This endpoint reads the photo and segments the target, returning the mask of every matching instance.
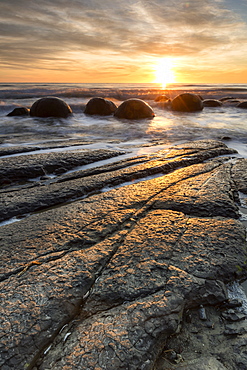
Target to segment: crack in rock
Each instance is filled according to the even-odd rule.
[[[220,155],[235,153],[222,143],[213,141],[200,141],[181,145],[133,167],[118,169],[122,174],[126,171],[132,174],[140,170],[146,172],[162,168],[165,172],[163,176],[116,189],[33,215],[18,222],[18,233],[14,225],[5,225],[0,228],[2,275],[7,278],[1,282],[1,297],[4,314],[1,318],[0,365],[2,369],[80,369],[153,369],[166,343],[184,327],[184,314],[186,310],[195,310],[202,304],[214,307],[228,300],[225,284],[246,277],[246,230],[238,219],[235,191],[244,191],[246,163],[239,159],[230,164],[227,158],[216,158]],[[106,176],[114,182],[115,171],[104,173],[104,168],[102,173],[94,176]],[[28,190],[31,198],[35,199],[37,187]],[[46,185],[39,188],[47,196]],[[233,358],[232,363],[238,364],[237,355]],[[73,184],[66,181],[55,186]],[[11,208],[10,203],[5,203],[7,211]],[[59,187],[51,198],[59,193]],[[65,323],[69,325],[61,332]],[[78,178],[79,183],[85,180]]]

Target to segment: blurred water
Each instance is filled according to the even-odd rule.
[[[199,113],[183,113],[173,112],[168,109],[161,108],[154,100],[156,96],[164,93],[172,97],[180,91],[193,91],[199,93],[205,97],[215,97],[232,96],[247,100],[247,85],[172,85],[167,89],[162,89],[156,84],[139,85],[135,84],[64,84],[0,84],[0,145],[12,145],[42,142],[53,140],[79,139],[88,142],[98,143],[100,147],[113,146],[128,147],[148,145],[153,146],[160,144],[166,145],[183,141],[202,139],[213,139],[232,138],[227,145],[239,148],[242,155],[246,156],[247,134],[247,110],[229,106],[225,106],[217,108],[205,108]],[[153,119],[131,121],[127,120],[120,120],[112,116],[105,117],[93,116],[87,116],[83,113],[85,105],[90,97],[101,96],[111,99],[118,105],[125,99],[131,97],[136,97],[146,100],[153,108],[156,115]],[[58,96],[65,100],[72,108],[73,114],[68,119],[21,117],[9,117],[5,115],[18,106],[30,107],[37,99],[44,96]]]

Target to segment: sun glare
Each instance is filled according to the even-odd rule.
[[[176,82],[175,81],[175,77],[173,69],[173,63],[171,59],[169,58],[162,58],[158,63],[156,66],[155,71],[156,78],[155,82],[161,84],[163,88],[165,88],[167,84]]]

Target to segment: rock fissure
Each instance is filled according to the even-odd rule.
[[[62,203],[68,203],[73,197],[75,202],[79,197],[86,196],[91,192],[100,191],[104,186],[115,183],[115,185],[119,184],[125,181],[141,178],[145,175],[156,174],[161,170],[166,174],[177,169],[199,163],[203,161],[206,154],[206,159],[215,157],[217,153],[214,149],[212,153],[203,153],[203,158],[197,156],[187,159],[179,161],[169,162],[169,161],[165,164],[160,164],[157,166],[151,166],[152,162],[157,162],[152,160],[147,162],[149,168],[144,168],[140,170],[136,169],[130,173],[121,173],[114,176],[111,172],[108,179],[106,178],[106,174],[90,176],[90,182],[84,185],[80,183],[76,186],[75,180],[71,182],[66,182],[66,188],[61,188],[63,182],[59,188],[59,183],[51,183],[48,188],[39,187],[34,187],[34,196],[30,197],[30,189],[19,190],[15,196],[12,192],[9,200],[6,193],[5,200],[3,196],[3,207],[0,206],[0,220],[6,219],[5,212],[6,207],[8,207],[8,217],[18,216],[23,213],[45,210],[49,208],[49,207],[58,206]],[[48,193],[44,199],[44,192]],[[104,175],[103,182],[100,178]],[[224,152],[230,151],[224,148]],[[158,162],[163,162],[163,160],[158,160]],[[16,200],[12,198],[16,196]]]
[[[12,224],[0,227],[1,257],[4,274],[21,269],[19,278],[16,274],[1,282],[1,298],[4,302],[5,314],[0,321],[0,366],[7,370],[14,368],[18,370],[37,368],[41,370],[53,370],[82,368],[106,370],[125,369],[153,369],[164,345],[184,334],[186,310],[194,312],[201,303],[215,307],[226,298],[225,282],[246,278],[247,272],[245,267],[246,249],[245,229],[238,220],[234,195],[234,183],[237,189],[244,188],[245,163],[238,160],[229,167],[226,158],[207,160],[209,156],[234,153],[221,143],[208,141],[184,144],[170,152],[170,156],[176,157],[176,151],[185,157],[183,161],[175,160],[175,167],[163,176],[125,186],[59,207],[32,215],[18,223],[18,234]],[[234,370],[239,362],[235,354],[229,351]],[[142,164],[149,173],[155,163],[148,161]],[[196,164],[188,162],[189,151],[193,151]],[[191,358],[184,349],[183,357],[186,364]],[[244,346],[238,353],[245,359]],[[172,359],[169,366],[180,367]],[[163,158],[158,165],[165,165]],[[178,354],[179,345],[174,347]],[[41,187],[45,197],[45,187]],[[113,183],[116,174],[112,173]],[[181,326],[182,334],[177,332]],[[217,353],[222,356],[221,348]],[[37,191],[32,188],[29,193]]]

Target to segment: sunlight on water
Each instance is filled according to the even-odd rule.
[[[28,84],[11,84],[7,86],[0,85],[0,145],[11,143],[15,145],[53,140],[63,140],[76,139],[88,142],[102,143],[102,148],[108,144],[128,147],[139,146],[166,145],[183,141],[201,139],[220,139],[225,137],[229,138],[228,145],[239,143],[242,148],[242,152],[246,152],[244,146],[247,142],[247,110],[229,106],[225,106],[217,108],[204,108],[200,113],[185,113],[173,112],[169,109],[159,106],[155,101],[155,97],[164,94],[173,97],[181,90],[174,90],[174,88],[197,92],[204,96],[210,93],[213,97],[231,95],[247,98],[247,85],[188,85],[171,84],[167,90],[162,90],[158,84],[97,84],[40,84],[36,85]],[[113,116],[102,117],[96,116],[91,117],[84,114],[85,105],[90,98],[97,96],[103,96],[114,101],[118,106],[124,100],[131,97],[137,97],[149,102],[155,113],[154,120],[137,120],[131,121],[118,119]],[[52,95],[60,97],[73,107],[73,115],[67,119],[20,117],[5,117],[9,112],[17,106],[25,106],[30,107],[39,97]]]

